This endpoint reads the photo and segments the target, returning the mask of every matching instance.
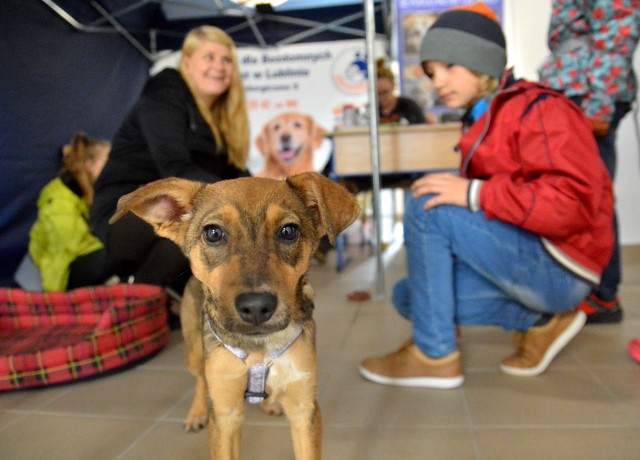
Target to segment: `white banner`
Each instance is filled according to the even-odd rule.
[[[331,142],[324,137],[342,123],[342,108],[347,104],[358,106],[367,102],[367,71],[365,41],[361,40],[342,41],[292,45],[276,48],[242,48],[238,51],[248,103],[252,135],[250,158],[248,167],[253,175],[278,178],[309,170],[321,171],[326,165],[331,153]],[[377,48],[384,49],[381,42]]]
[[[364,40],[340,41],[290,45],[274,48],[244,47],[238,49],[238,57],[244,83],[251,128],[251,142],[248,168],[252,175],[279,178],[309,170],[322,171],[330,157],[332,144],[325,136],[342,124],[342,110],[345,105],[362,106],[368,101],[367,86],[366,45]],[[152,75],[167,66],[176,67],[181,53],[177,52],[170,55],[155,64],[152,70]],[[384,56],[384,42],[376,42],[376,56]]]

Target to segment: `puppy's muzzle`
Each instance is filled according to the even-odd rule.
[[[243,293],[238,295],[235,300],[235,307],[239,315],[244,321],[255,325],[259,325],[269,320],[275,311],[277,306],[277,297],[270,293],[263,292],[261,293]]]

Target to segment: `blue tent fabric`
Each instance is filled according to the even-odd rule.
[[[15,287],[14,274],[27,249],[29,229],[37,217],[36,201],[41,188],[59,173],[62,147],[78,131],[85,131],[90,137],[111,139],[148,78],[151,62],[120,33],[79,32],[40,0],[0,0],[0,130],[0,287]],[[234,27],[246,22],[244,18],[222,17],[205,17],[194,20],[170,21],[164,16],[159,2],[149,2],[131,10],[131,0],[102,0],[98,3],[109,11],[128,11],[117,20],[145,49],[150,50],[150,30],[154,30],[156,49],[179,49],[185,34],[192,28],[205,23],[238,30],[230,34],[239,46],[257,44],[250,27]],[[353,19],[341,25],[364,31],[364,19],[355,13],[362,12],[362,4],[282,12],[282,16],[326,23],[353,14]],[[83,0],[55,0],[81,23],[105,29],[110,26],[91,3]],[[261,33],[270,45],[301,31],[301,26],[287,25],[264,16],[260,22]],[[327,41],[354,38],[328,29],[311,35],[300,41]],[[384,31],[383,12],[379,11],[376,17],[376,31]]]
[[[13,275],[27,248],[29,230],[36,218],[36,200],[41,188],[58,173],[61,157],[61,146],[68,142],[76,131],[82,130],[92,137],[111,139],[131,105],[135,100],[148,76],[149,62],[120,35],[79,33],[50,11],[42,2],[17,0],[3,0],[0,4],[0,61],[2,68],[0,83],[0,210],[0,286],[14,287]]]

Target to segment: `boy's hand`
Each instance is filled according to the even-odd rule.
[[[470,181],[457,175],[449,173],[432,173],[424,176],[416,180],[411,187],[412,196],[415,198],[429,194],[435,195],[425,203],[424,209],[427,210],[440,205],[453,205],[463,207],[468,207],[468,200],[467,193]]]

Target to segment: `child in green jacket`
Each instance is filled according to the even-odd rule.
[[[63,291],[83,286],[102,284],[109,275],[110,269],[106,252],[102,244],[93,234],[89,226],[89,207],[93,199],[93,184],[107,160],[111,147],[108,141],[88,139],[83,133],[78,133],[73,138],[70,144],[63,147],[63,162],[61,174],[46,185],[41,192],[38,201],[38,217],[30,231],[29,254],[40,271],[43,289],[48,292],[53,291]]]

